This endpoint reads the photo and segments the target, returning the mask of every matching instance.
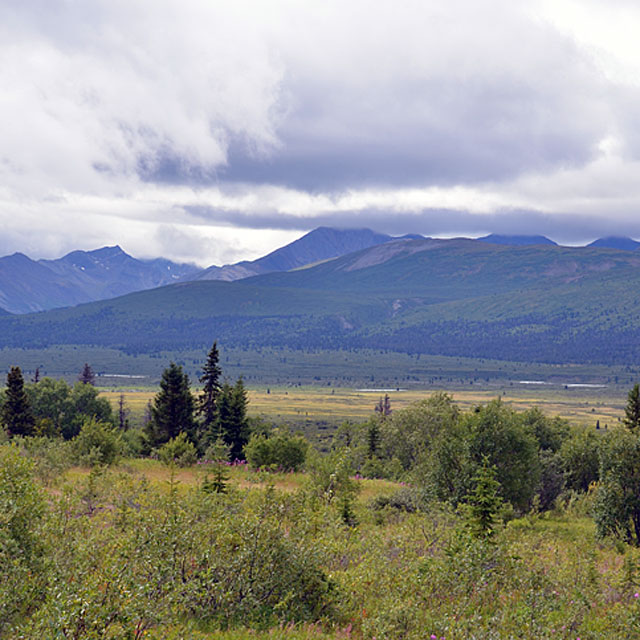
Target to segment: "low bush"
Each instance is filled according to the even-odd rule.
[[[262,434],[258,434],[251,437],[245,448],[246,458],[253,469],[269,469],[285,471],[297,471],[304,465],[308,448],[308,444],[302,436],[293,436],[286,434],[277,434],[270,437]]]
[[[197,462],[197,452],[195,446],[188,439],[185,433],[183,432],[167,442],[158,449],[158,456],[161,461],[168,465],[173,463],[181,467],[191,466]]]
[[[73,439],[73,443],[78,462],[87,466],[102,465],[112,465],[122,453],[123,447],[121,436],[111,425],[92,418],[84,422],[77,436]]]

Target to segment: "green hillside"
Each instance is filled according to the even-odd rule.
[[[631,252],[608,249],[547,246],[503,246],[468,240],[440,240],[418,239],[386,243],[301,270],[263,275],[236,282],[202,281],[178,284],[70,308],[22,316],[0,317],[0,347],[45,347],[52,344],[80,344],[119,348],[135,353],[206,346],[214,337],[231,347],[346,348],[388,349],[402,352],[505,359],[514,361],[632,363],[640,358],[640,257]]]

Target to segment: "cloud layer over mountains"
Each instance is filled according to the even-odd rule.
[[[370,226],[389,233],[419,232],[424,234],[543,233],[565,242],[614,233],[640,236],[639,117],[640,52],[637,42],[640,12],[632,2],[490,0],[342,2],[163,0],[74,2],[6,0],[0,9],[0,226],[0,254],[18,250],[47,258],[73,248],[119,243],[134,255],[220,263],[258,256],[321,224],[349,227]]]

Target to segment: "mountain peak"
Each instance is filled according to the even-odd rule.
[[[479,241],[494,244],[516,246],[539,245],[548,245],[557,246],[557,243],[542,235],[510,235],[491,234],[476,239]]]
[[[111,257],[121,255],[129,255],[118,245],[111,246],[106,246],[87,252],[88,254],[96,256],[105,257]]]
[[[376,233],[370,229],[341,229],[329,227],[318,227],[307,233],[293,242],[253,261],[246,261],[221,267],[210,267],[201,273],[196,279],[235,280],[271,272],[289,271],[306,265],[326,260],[388,242],[395,239],[388,235]]]
[[[599,238],[586,246],[593,247],[616,249],[630,251],[636,251],[640,246],[640,242],[636,241],[629,237],[625,236],[607,236],[609,237]]]

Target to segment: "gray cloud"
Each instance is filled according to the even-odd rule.
[[[417,232],[426,234],[543,233],[563,242],[614,233],[638,236],[640,134],[637,48],[618,59],[615,40],[610,51],[572,16],[544,0],[448,0],[288,2],[181,0],[66,2],[62,0],[7,0],[0,4],[0,120],[0,213],[4,249],[44,254],[108,242],[182,259],[215,262],[245,251],[254,257],[274,248],[284,238],[318,225],[371,227],[394,234]],[[614,16],[600,0],[586,0],[579,7],[604,22]],[[616,1],[629,26],[640,22],[635,4],[629,0]],[[413,197],[407,188],[435,192]]]
[[[258,215],[240,211],[216,210],[205,207],[187,206],[189,213],[207,219],[215,219],[218,224],[250,229],[281,229],[306,232],[319,226],[331,226],[345,228],[369,228],[392,235],[419,233],[426,236],[465,236],[474,237],[492,233],[512,235],[545,235],[562,244],[582,244],[603,236],[631,236],[640,239],[640,219],[630,221],[604,217],[595,217],[578,214],[568,215],[553,214],[532,210],[502,210],[494,213],[480,215],[464,211],[448,209],[427,209],[416,212],[400,213],[377,209],[342,211],[337,214],[319,214],[301,218],[297,215],[277,213]]]

